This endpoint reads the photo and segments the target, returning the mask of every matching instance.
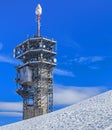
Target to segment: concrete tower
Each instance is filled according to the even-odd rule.
[[[14,52],[14,57],[22,61],[22,64],[17,66],[16,67],[17,76],[16,76],[15,80],[17,84],[17,88],[16,91],[23,99],[23,119],[26,119],[48,113],[53,111],[53,69],[56,65],[56,60],[54,57],[56,54],[55,45],[56,47],[56,41],[42,37],[40,35],[40,16],[42,13],[42,9],[40,5],[38,5],[36,9],[36,13],[38,20],[38,29],[37,36],[28,39],[17,46],[15,47]]]

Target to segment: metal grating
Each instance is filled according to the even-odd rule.
[[[53,111],[53,69],[56,65],[54,58],[54,57],[56,54],[56,41],[40,37],[38,38],[32,38],[28,39],[22,43],[15,47],[14,52],[14,57],[22,61],[22,64],[17,66],[16,67],[17,75],[15,80],[17,84],[17,88],[16,92],[23,98],[23,119],[27,119],[32,117],[41,115]]]

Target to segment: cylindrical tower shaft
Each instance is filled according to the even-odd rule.
[[[39,38],[40,36],[40,14],[38,14],[38,27],[37,32]]]

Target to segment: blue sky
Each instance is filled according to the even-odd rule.
[[[0,104],[0,125],[3,125],[11,123],[22,120],[22,99],[15,93],[16,85],[14,82],[15,75],[16,73],[14,67],[18,62],[13,58],[13,48],[18,44],[25,40],[28,36],[33,37],[34,34],[36,34],[36,22],[35,9],[38,3],[40,3],[43,9],[43,13],[41,17],[41,35],[50,38],[57,40],[57,65],[54,71],[54,100],[55,110],[59,109],[95,95],[111,89],[112,83],[112,7],[111,9],[112,1],[110,0],[59,0],[26,0],[22,1],[16,0],[4,0],[0,2],[0,67]]]

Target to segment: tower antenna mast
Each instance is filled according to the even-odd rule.
[[[21,65],[16,66],[16,70],[17,74],[15,80],[16,84],[17,82],[17,87],[16,91],[23,99],[23,119],[26,119],[45,114],[53,111],[53,69],[56,65],[56,61],[55,57],[56,53],[56,41],[52,40],[53,39],[48,39],[44,37],[41,37],[40,32],[40,17],[42,13],[42,9],[40,5],[41,4],[38,4],[35,12],[38,19],[38,21],[37,26],[38,24],[37,32],[37,36],[29,39],[29,38],[14,48],[14,57],[17,59],[21,60]]]
[[[38,23],[37,32],[37,36],[40,37],[40,25],[41,27],[40,22],[40,17],[42,14],[42,8],[39,3],[36,8],[36,11],[35,11],[37,18]]]

